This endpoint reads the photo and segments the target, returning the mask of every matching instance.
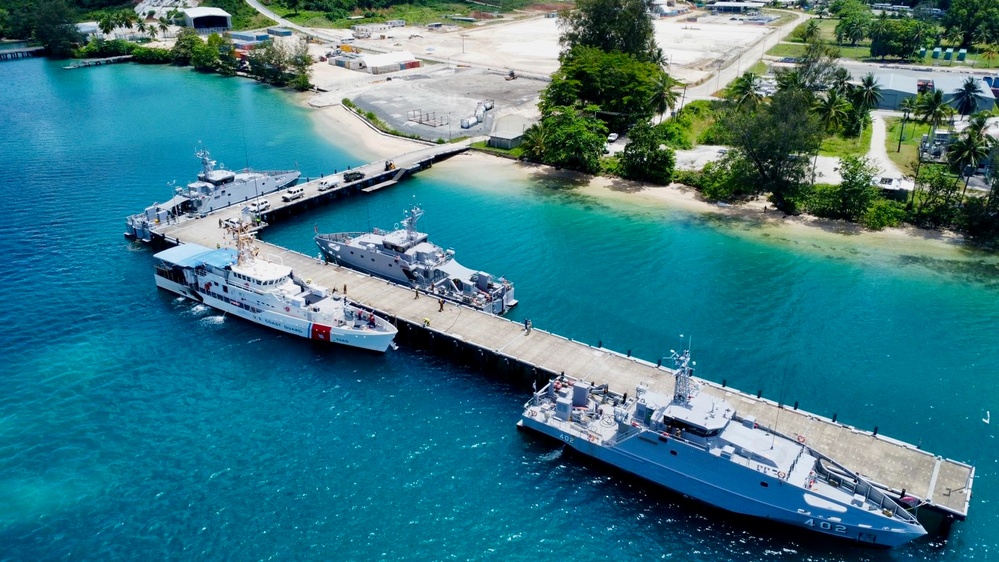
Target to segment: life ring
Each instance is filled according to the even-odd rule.
[[[290,308],[289,306],[285,306],[284,308],[285,312],[290,312]]]
[[[806,442],[806,439],[804,435],[799,434],[796,439],[799,444],[803,444],[803,446]]]
[[[783,480],[786,476],[786,473],[782,471],[781,471],[777,473],[778,478]]]

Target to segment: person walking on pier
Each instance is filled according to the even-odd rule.
[[[444,299],[440,298],[439,300],[438,298],[439,308],[439,312],[443,312],[444,310],[444,303],[445,303]]]
[[[419,288],[415,288],[414,290],[415,292],[414,300],[419,298]]]

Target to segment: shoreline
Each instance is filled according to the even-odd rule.
[[[858,224],[805,215],[791,216],[773,210],[765,200],[759,200],[733,205],[713,203],[702,199],[695,189],[676,183],[666,186],[656,186],[615,177],[595,176],[568,170],[558,170],[546,165],[516,161],[479,151],[473,150],[438,164],[448,167],[459,176],[486,172],[527,182],[547,180],[572,184],[575,193],[600,200],[615,201],[628,205],[677,210],[705,217],[718,217],[731,222],[732,231],[748,232],[751,237],[796,243],[803,239],[842,249],[861,246],[885,251],[898,255],[911,255],[958,260],[978,259],[996,256],[967,243],[963,236],[952,232],[918,229],[913,227],[891,228],[879,231],[866,230]],[[309,109],[314,128],[327,141],[373,160],[391,157],[427,146],[419,141],[397,137],[374,130],[357,115],[340,104],[319,108],[309,105],[307,95],[298,98],[300,105]],[[349,144],[344,144],[342,139],[349,139]]]

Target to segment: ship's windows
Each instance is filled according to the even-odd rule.
[[[674,456],[678,456],[676,455],[678,454],[676,450],[670,450],[670,454]]]
[[[761,480],[760,485],[765,488],[769,487],[769,484],[766,482]]]
[[[372,258],[371,261],[374,262],[375,260],[375,258]]]
[[[223,287],[223,292],[226,293],[228,292],[228,286],[223,286],[222,289]]]

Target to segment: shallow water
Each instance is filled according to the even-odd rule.
[[[284,94],[250,82],[199,75],[186,70],[125,65],[69,71],[43,59],[0,63],[7,88],[0,89],[0,280],[0,338],[4,343],[0,413],[0,540],[4,559],[100,558],[553,559],[565,557],[703,560],[991,560],[997,547],[996,443],[985,410],[999,410],[995,388],[999,315],[994,258],[951,259],[796,238],[673,210],[586,197],[570,186],[521,179],[519,174],[485,174],[445,163],[375,196],[353,198],[269,228],[265,239],[314,255],[312,232],[391,227],[413,201],[425,207],[421,227],[466,265],[513,279],[521,304],[510,316],[567,336],[655,360],[691,340],[701,376],[805,408],[894,437],[979,467],[971,516],[941,545],[926,540],[887,553],[862,550],[728,516],[563,453],[554,445],[514,430],[527,390],[404,347],[382,357],[313,345],[187,303],[155,289],[151,253],[122,239],[123,217],[171,194],[168,182],[189,182],[198,170],[193,148],[200,139],[230,167],[295,168],[310,176],[359,163],[348,145],[332,146],[312,132],[307,115]]]

